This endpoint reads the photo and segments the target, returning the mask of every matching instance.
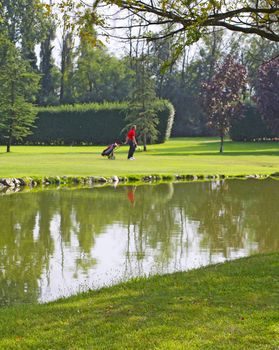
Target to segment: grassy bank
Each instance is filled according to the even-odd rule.
[[[189,349],[277,350],[279,343],[279,253],[267,255],[256,256],[187,272],[134,280],[127,283],[44,305],[30,305],[2,308],[0,312],[0,348],[5,350],[14,349],[82,350],[89,349],[103,350],[112,349],[141,349],[145,350],[158,349],[172,350]]]
[[[67,146],[54,147],[40,146],[13,146],[10,154],[5,153],[4,145],[0,147],[0,177],[47,176],[107,176],[116,175],[123,176],[131,174],[201,174],[208,175],[223,174],[227,175],[270,174],[279,171],[279,143],[241,143],[225,141],[225,154],[218,154],[219,140],[215,138],[186,138],[182,139],[172,139],[164,144],[150,146],[147,152],[136,152],[136,161],[126,161],[128,146],[123,146],[116,152],[116,160],[111,161],[99,156],[104,147],[90,146],[71,147]]]

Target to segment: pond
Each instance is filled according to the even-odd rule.
[[[138,276],[154,274],[161,274],[190,269],[257,253],[279,251],[279,219],[278,214],[279,182],[274,180],[230,180],[215,182],[202,182],[133,186],[127,186],[81,189],[65,189],[13,194],[0,196],[0,305],[23,303],[45,302],[86,290],[113,284]]]

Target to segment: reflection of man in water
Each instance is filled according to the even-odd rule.
[[[128,187],[128,189],[127,196],[130,203],[134,206],[135,200],[135,192],[136,188],[135,186],[132,186]]]

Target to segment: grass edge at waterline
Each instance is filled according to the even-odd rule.
[[[185,272],[179,272],[168,275],[134,279],[118,285],[89,292],[43,305],[22,305],[11,307],[5,307],[0,310],[0,349],[58,349],[76,350],[95,349],[134,349],[231,349],[235,350],[260,349],[277,350],[279,342],[279,253],[253,256]]]

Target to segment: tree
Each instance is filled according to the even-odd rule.
[[[75,37],[77,29],[75,23],[81,15],[80,13],[82,5],[77,4],[71,1],[63,1],[58,1],[58,6],[60,13],[62,21],[61,25],[62,32],[61,53],[61,57],[60,72],[61,72],[59,100],[60,104],[65,103],[70,103],[74,101],[73,84],[74,80],[74,61],[75,55],[74,51],[75,41]],[[87,21],[85,14],[84,16],[84,22]]]
[[[273,59],[268,61],[260,66],[258,77],[258,81],[256,85],[256,93],[255,98],[260,112],[263,118],[267,123],[270,127],[271,131],[279,135],[279,93],[278,95],[279,87],[279,55]]]
[[[47,34],[45,38],[41,41],[40,46],[40,65],[39,69],[41,76],[40,86],[40,90],[38,96],[38,103],[41,105],[58,104],[58,92],[60,88],[60,84],[61,78],[58,67],[56,66],[53,58],[54,40],[56,36],[56,20],[52,18],[46,18],[45,23],[47,30]],[[52,0],[49,0],[49,5],[52,6]]]
[[[21,37],[21,50],[23,58],[27,60],[30,64],[32,68],[36,71],[38,70],[37,63],[37,56],[35,50],[35,45],[45,38],[48,32],[47,21],[47,17],[43,8],[38,0],[22,0],[18,3],[22,6],[18,9],[21,17],[20,27]]]
[[[40,66],[39,70],[41,77],[39,94],[38,95],[38,101],[39,105],[51,105],[59,103],[59,97],[61,78],[61,74],[59,68],[55,64],[52,54],[54,46],[52,42],[54,38],[54,28],[50,28],[49,34],[45,40],[41,43],[40,56]]]
[[[73,50],[74,48],[74,41],[73,32],[66,27],[68,26],[64,23],[63,29],[62,40],[61,63],[61,67],[60,94],[59,99],[60,103],[67,103],[72,102],[73,98],[73,82],[74,62],[73,64],[74,54]]]
[[[142,142],[144,146],[144,151],[147,151],[147,145],[148,139],[151,143],[157,140],[158,134],[157,126],[159,122],[156,111],[154,105],[155,99],[156,101],[155,84],[154,80],[150,75],[150,71],[143,55],[139,60],[137,67],[135,87],[132,98],[130,102],[130,106],[128,114],[126,119],[131,123],[127,126],[137,125],[138,137]]]
[[[200,103],[200,95],[202,83],[210,80],[214,74],[216,63],[224,55],[224,51],[229,50],[224,48],[223,32],[214,30],[210,35],[204,36],[199,45],[196,45],[196,52],[194,56],[189,59],[189,47],[185,47],[183,51],[182,69],[179,73],[180,82],[176,82],[176,89],[172,88],[170,91],[170,96],[167,96],[174,104],[176,111],[176,124],[174,130],[177,133],[184,133],[179,135],[184,136],[185,132],[191,135],[209,135],[213,132],[207,127],[207,116]],[[184,58],[186,52],[188,57]]]
[[[220,151],[222,154],[223,150],[223,145],[224,137],[230,129],[233,119],[241,117],[242,101],[242,97],[246,87],[246,70],[244,66],[236,62],[231,55],[228,55],[215,74],[209,81],[203,84],[203,96],[202,96],[205,109],[208,114],[208,123],[210,127],[217,129],[221,140]]]
[[[2,35],[0,38],[0,84],[1,88],[0,93],[0,128],[2,136],[6,141],[7,147],[7,152],[10,152],[10,148],[13,140],[19,140],[31,133],[30,129],[33,125],[36,114],[31,103],[29,101],[34,97],[34,93],[37,91],[39,78],[32,70],[30,66],[21,56],[15,45]]]
[[[130,94],[134,72],[128,68],[125,59],[120,60],[110,55],[106,47],[98,40],[97,35],[91,24],[91,26],[83,29],[80,34],[80,40],[77,52],[77,63],[74,75],[75,101],[84,102],[122,101],[127,99]]]
[[[150,39],[163,38],[174,36],[178,37],[177,44],[177,51],[182,50],[183,46],[182,38],[181,34],[187,33],[186,41],[188,44],[197,41],[209,28],[216,27],[223,28],[247,34],[254,34],[272,41],[279,41],[279,33],[278,29],[279,15],[279,3],[275,0],[232,0],[228,1],[222,0],[175,0],[177,1],[169,0],[160,1],[148,0],[141,1],[135,0],[95,0],[92,8],[94,21],[96,18],[96,8],[104,3],[108,5],[116,5],[122,9],[126,10],[144,20],[143,26],[147,28],[143,36]],[[168,33],[158,33],[150,35],[149,31],[152,26],[158,26],[158,24],[168,24],[170,29]],[[118,27],[123,27],[123,23]]]
[[[206,116],[201,107],[199,99],[201,84],[211,78],[214,73],[215,62],[222,57],[223,52],[227,52],[230,48],[226,47],[223,38],[223,32],[219,30],[213,30],[212,34],[204,36],[199,46],[195,44],[195,48],[184,47],[182,53],[181,57],[173,61],[172,53],[175,42],[174,38],[170,37],[163,39],[159,39],[150,43],[151,48],[149,51],[149,59],[152,63],[151,66],[152,72],[156,77],[156,90],[157,94],[160,98],[169,99],[175,107],[176,114],[173,135],[178,136],[207,135],[212,132],[206,125]],[[165,25],[165,33],[169,30]],[[229,41],[227,36],[226,41],[226,46]]]
[[[241,38],[243,42],[241,44],[241,49],[243,57],[244,64],[247,68],[250,91],[251,96],[254,94],[258,79],[258,73],[260,68],[263,63],[268,61],[277,56],[279,52],[279,42],[270,42],[269,40],[261,38],[254,36],[247,38]]]
[[[39,43],[45,36],[47,32],[47,26],[45,25],[47,21],[47,12],[45,7],[40,0],[22,0],[18,1],[10,0],[0,0],[0,32],[6,32],[10,41],[20,47],[23,59],[26,59],[34,70],[37,70],[37,59],[35,51],[35,45]]]

